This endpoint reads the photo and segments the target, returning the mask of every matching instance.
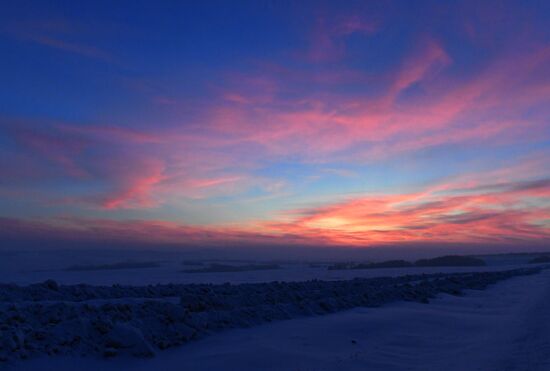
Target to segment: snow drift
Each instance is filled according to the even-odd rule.
[[[228,328],[248,327],[267,322],[304,316],[326,314],[361,306],[373,307],[400,300],[427,302],[440,292],[459,296],[466,289],[483,289],[495,282],[515,276],[533,274],[541,271],[541,266],[496,272],[409,275],[405,276],[333,281],[276,282],[233,285],[229,284],[215,285],[210,284],[129,286],[60,285],[51,280],[30,286],[0,285],[0,360],[7,361],[42,355],[66,354],[111,357],[125,354],[140,357],[151,357],[159,350],[181,345],[187,342]]]

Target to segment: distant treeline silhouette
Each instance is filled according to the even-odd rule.
[[[380,262],[368,263],[337,263],[328,267],[329,270],[369,269],[394,268],[421,267],[448,267],[471,266],[486,266],[485,260],[469,256],[449,255],[447,256],[438,257],[430,259],[420,259],[413,263],[405,260],[392,260]]]

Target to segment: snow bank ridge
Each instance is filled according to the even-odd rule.
[[[112,357],[125,354],[140,357],[151,357],[159,350],[184,344],[189,341],[229,328],[252,326],[267,322],[304,316],[326,314],[361,306],[373,307],[400,300],[427,302],[441,292],[460,296],[465,289],[481,290],[498,281],[516,276],[538,273],[543,267],[535,267],[496,272],[409,275],[405,276],[334,281],[276,282],[233,285],[229,284],[215,285],[210,284],[130,286],[59,285],[53,280],[28,286],[0,285],[0,362],[43,355],[74,354]]]

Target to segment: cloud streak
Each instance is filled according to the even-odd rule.
[[[291,211],[288,216],[291,221],[272,225],[276,230],[303,235],[322,236],[333,244],[365,245],[383,243],[392,244],[403,242],[414,242],[505,243],[547,240],[550,236],[550,226],[548,218],[550,214],[550,182],[547,178],[533,181],[487,184],[466,188],[456,188],[460,185],[436,187],[415,193],[405,194],[372,196],[356,198],[343,202],[320,207]]]
[[[79,36],[79,27],[64,20],[54,20],[42,21],[44,20],[22,21],[16,22],[12,20],[6,27],[7,33],[20,40],[33,43],[50,48],[69,53],[110,63],[115,63],[116,59],[112,54],[99,47],[79,41],[75,41]]]
[[[357,197],[339,203],[288,211],[277,220],[266,222],[257,221],[237,226],[197,226],[158,220],[118,220],[67,218],[58,218],[48,221],[24,221],[4,218],[0,226],[3,234],[25,232],[25,236],[93,241],[104,240],[126,243],[167,244],[186,246],[195,244],[216,246],[245,244],[268,245],[341,245],[365,247],[405,243],[514,244],[538,244],[550,241],[550,179],[538,179],[531,181],[489,184],[465,188],[459,182],[452,187],[445,186],[428,189],[414,193]]]

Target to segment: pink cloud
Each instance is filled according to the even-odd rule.
[[[233,104],[214,107],[205,119],[209,133],[223,133],[236,144],[253,143],[261,146],[268,156],[295,154],[307,161],[340,155],[360,145],[362,155],[358,156],[355,148],[349,157],[357,159],[377,159],[432,146],[453,143],[471,143],[492,138],[508,143],[527,138],[533,139],[545,135],[544,117],[524,117],[529,108],[547,101],[550,82],[543,79],[533,79],[537,72],[550,62],[550,56],[546,49],[536,49],[527,54],[510,56],[487,66],[482,72],[463,78],[451,78],[444,73],[451,63],[451,58],[437,42],[428,39],[388,76],[386,86],[378,96],[344,96],[330,93],[316,94],[288,101],[281,98],[255,105],[256,87],[241,86],[241,91],[234,91],[228,101]],[[415,84],[419,84],[424,93],[418,97],[399,97],[402,93]],[[289,79],[286,87],[283,79],[279,81],[281,93],[290,89],[295,80]]]
[[[289,211],[270,221],[258,221],[240,225],[198,226],[169,221],[153,220],[117,220],[74,218],[50,218],[46,221],[42,220],[27,221],[12,219],[0,219],[0,232],[34,237],[84,241],[117,241],[127,243],[163,243],[194,246],[251,244],[258,246],[269,244],[290,245],[342,245],[368,247],[387,244],[396,245],[403,243],[515,244],[520,243],[542,243],[550,240],[550,226],[547,221],[550,214],[550,205],[541,201],[537,207],[526,201],[533,198],[540,201],[550,196],[550,179],[541,179],[532,181],[480,185],[466,189],[460,188],[460,183],[446,186],[443,194],[438,186],[414,193],[357,197],[347,201]]]
[[[7,179],[19,182],[25,179],[32,181],[43,179],[62,181],[77,186],[95,184],[86,191],[60,197],[53,194],[48,204],[58,203],[89,206],[106,209],[143,208],[156,207],[173,198],[199,198],[240,193],[264,181],[245,173],[252,166],[252,161],[241,160],[236,167],[235,159],[222,151],[218,152],[211,150],[212,136],[206,141],[202,134],[162,131],[152,134],[142,130],[103,125],[80,125],[52,122],[16,121],[7,119],[2,122],[3,127],[8,135],[13,135],[19,147],[17,154],[10,157],[28,170],[34,168],[38,170],[31,173],[27,171],[18,172],[13,169],[14,162],[1,164],[6,175],[13,174]],[[228,142],[221,136],[218,145]],[[35,129],[40,123],[41,129]]]
[[[368,22],[357,15],[353,15],[355,16],[344,17],[341,22],[337,23],[334,27],[334,33],[341,35],[349,35],[355,33],[360,33],[371,34],[377,31],[379,27],[378,23],[372,21]]]
[[[428,80],[440,70],[451,63],[451,59],[439,43],[433,40],[427,40],[421,44],[421,48],[413,53],[403,64],[397,72],[394,80],[391,85],[389,93],[387,98],[394,99],[398,93],[409,87],[413,84],[424,80]]]
[[[109,162],[109,167],[117,174],[112,177],[112,190],[99,198],[102,207],[108,209],[112,209],[128,207],[146,207],[155,206],[156,203],[152,197],[154,187],[160,183],[164,178],[164,173],[165,169],[164,164],[160,161],[147,158],[139,159],[133,158],[132,161],[116,164]]]
[[[310,37],[310,47],[306,54],[306,58],[310,61],[319,63],[320,62],[332,61],[340,59],[345,55],[346,50],[345,39],[353,34],[369,35],[375,33],[378,29],[378,24],[374,22],[365,20],[355,14],[354,16],[342,17],[337,19],[333,19],[329,17],[318,17]]]
[[[550,181],[546,179],[538,181],[496,184],[473,187],[469,190],[452,188],[447,190],[445,194],[428,189],[418,193],[361,197],[325,206],[291,211],[287,216],[288,222],[275,222],[268,225],[274,231],[321,238],[327,243],[352,245],[393,244],[402,242],[481,243],[485,242],[498,243],[545,240],[550,239],[550,226],[547,221],[550,214],[550,206],[541,200],[550,196]],[[541,206],[532,206],[527,200],[538,199]]]
[[[86,169],[80,166],[75,159],[88,145],[87,141],[80,138],[74,138],[70,141],[66,141],[63,137],[56,136],[55,134],[21,129],[15,131],[15,138],[24,146],[28,147],[37,154],[50,160],[63,168],[65,172],[71,176],[79,178],[85,178],[89,175]]]

